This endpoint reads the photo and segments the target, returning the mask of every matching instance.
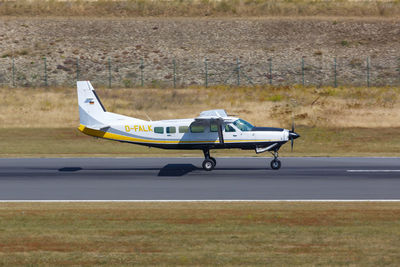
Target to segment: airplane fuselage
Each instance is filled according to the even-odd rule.
[[[119,124],[111,124],[105,129],[92,129],[80,124],[79,130],[86,134],[97,137],[118,141],[141,145],[166,149],[201,149],[205,148],[214,149],[226,149],[230,148],[249,149],[256,149],[256,147],[267,147],[276,143],[278,148],[289,140],[289,131],[281,128],[261,127],[255,127],[251,130],[247,131],[240,131],[233,123],[237,118],[230,118],[232,123],[228,122],[229,128],[224,126],[223,133],[224,142],[222,143],[216,130],[212,129],[210,125],[204,125],[193,128],[194,119],[167,120],[159,121],[147,121],[134,119],[130,120],[126,120]]]

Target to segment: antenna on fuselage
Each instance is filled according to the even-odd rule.
[[[145,111],[144,113],[146,117],[147,117],[149,121],[153,121],[152,120]]]

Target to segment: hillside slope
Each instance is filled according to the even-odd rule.
[[[79,79],[90,79],[96,84],[108,84],[110,71],[112,84],[129,87],[140,85],[143,77],[143,83],[150,86],[173,86],[173,59],[176,63],[176,86],[183,86],[205,83],[205,67],[204,58],[208,58],[208,84],[238,84],[238,79],[235,70],[239,58],[241,66],[241,74],[239,82],[243,84],[260,84],[272,82],[274,85],[300,83],[304,72],[304,85],[334,85],[334,57],[337,57],[336,76],[338,85],[367,85],[367,57],[369,57],[369,75],[372,85],[400,85],[400,19],[390,18],[209,18],[132,18],[125,19],[111,18],[48,18],[2,17],[0,21],[0,84],[12,86],[12,57],[15,57],[14,82],[17,86],[40,86],[44,84],[45,77],[43,57],[46,57],[48,85],[73,85],[77,77],[77,69]],[[140,66],[141,58],[144,64],[143,75]],[[302,57],[305,63],[302,71]],[[270,71],[270,57],[272,76]]]

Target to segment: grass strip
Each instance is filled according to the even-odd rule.
[[[32,264],[45,265],[162,265],[270,265],[274,266],[345,265],[378,266],[385,265],[398,266],[400,262],[400,203],[367,202],[323,203],[301,203],[297,202],[257,203],[246,202],[242,203],[128,203],[118,202],[116,203],[0,203],[0,265],[8,266]]]
[[[119,156],[124,157],[134,157],[145,156],[154,157],[187,156],[197,156],[202,157],[201,151],[181,150],[165,150],[123,143],[90,137],[85,135],[73,128],[6,128],[0,130],[0,157],[96,157],[100,156],[113,157]],[[290,152],[290,144],[283,145],[280,156],[400,156],[400,128],[348,128],[338,129],[315,127],[299,127],[295,130],[302,136],[295,141],[294,152]],[[266,154],[256,155],[254,151],[247,151],[235,149],[215,150],[211,153],[217,156],[270,156]]]

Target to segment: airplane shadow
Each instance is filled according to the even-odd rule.
[[[168,164],[161,168],[107,168],[87,168],[83,169],[82,167],[64,167],[57,170],[60,172],[77,172],[83,170],[102,170],[106,171],[121,170],[133,170],[131,171],[139,170],[137,171],[146,170],[159,170],[157,177],[158,176],[182,176],[195,170],[201,170],[203,169],[197,167],[192,164]]]
[[[198,168],[192,164],[168,164],[159,170],[158,176],[182,176],[195,170],[200,170],[202,169]]]
[[[57,170],[60,172],[78,172],[84,170],[88,171],[92,170],[97,171],[155,171],[159,170],[157,176],[167,177],[165,176],[175,176],[173,177],[183,176],[194,171],[201,171],[208,172],[191,164],[168,164],[161,168],[93,168],[71,167],[64,167]],[[218,168],[218,166],[215,170],[255,170],[265,170],[269,168],[242,168],[238,167],[230,168]]]

